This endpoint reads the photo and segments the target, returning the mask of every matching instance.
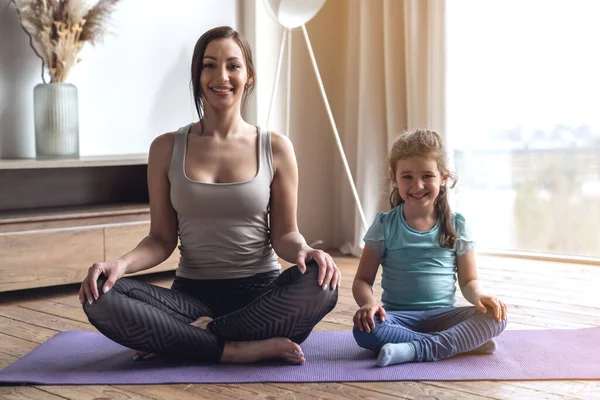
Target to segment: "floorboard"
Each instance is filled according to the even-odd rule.
[[[0,387],[0,399],[75,399],[79,400],[107,398],[116,399],[240,399],[386,399],[399,398],[408,399],[441,398],[464,399],[578,399],[600,399],[600,381],[526,381],[504,382],[491,381],[457,382],[420,381],[416,382],[367,382],[294,384],[290,383],[201,385],[34,386]],[[600,297],[597,290],[600,285],[600,268],[595,266],[487,256],[479,256],[478,261],[480,276],[488,291],[499,296],[507,303],[509,312],[509,329],[566,329],[600,326]],[[0,294],[0,368],[6,367],[60,331],[78,329],[96,331],[89,323],[78,302],[76,285],[12,292]],[[353,313],[357,310],[351,291],[351,283],[358,264],[357,258],[336,256],[335,260],[344,275],[338,306],[316,326],[315,331],[351,330]],[[165,287],[171,284],[173,272],[156,274],[137,278]],[[459,294],[458,305],[468,304]],[[375,293],[380,296],[381,289],[377,286]]]

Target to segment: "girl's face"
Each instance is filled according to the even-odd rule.
[[[399,160],[396,164],[395,177],[394,185],[398,188],[400,196],[408,207],[428,208],[434,210],[435,201],[439,194],[441,185],[444,185],[447,177],[442,175],[435,160],[429,157],[423,156],[414,156],[409,158]]]
[[[244,56],[241,48],[234,39],[217,39],[210,42],[206,48],[203,59],[203,66],[200,77],[202,95],[206,103],[216,109],[225,109],[235,106],[239,107],[247,83],[251,85],[252,77],[248,75]]]

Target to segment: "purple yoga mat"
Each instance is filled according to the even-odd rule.
[[[97,333],[85,331],[70,331],[59,333],[37,348],[0,372],[0,383],[23,384],[139,384],[206,383],[383,381],[422,380],[524,380],[547,379],[600,379],[600,327],[574,330],[552,330],[506,331],[497,339],[498,349],[494,355],[461,355],[437,362],[403,364],[381,368],[375,367],[375,353],[357,347],[350,332],[313,332],[303,345],[306,361],[304,365],[288,365],[278,362],[247,365],[200,365],[159,358],[136,362],[132,360],[132,352]]]

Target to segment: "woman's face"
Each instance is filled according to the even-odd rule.
[[[220,110],[232,107],[240,107],[242,96],[245,90],[245,84],[252,84],[252,77],[248,75],[245,59],[241,48],[234,39],[217,39],[212,41],[207,45],[202,62],[203,66],[200,77],[200,83],[203,97],[207,106],[211,106],[216,109]]]

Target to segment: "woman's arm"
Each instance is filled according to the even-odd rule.
[[[330,255],[320,250],[315,250],[308,246],[304,238],[300,233],[297,224],[298,171],[297,163],[291,141],[287,137],[273,132],[271,138],[273,157],[274,178],[271,187],[270,218],[270,238],[273,247],[278,256],[289,262],[297,264],[299,269],[304,272],[306,267],[305,263],[311,260],[315,260],[319,266],[319,284],[325,288],[328,286],[332,288],[339,287],[340,274],[338,269]]]
[[[170,183],[168,179],[168,172],[171,160],[175,137],[176,133],[167,133],[156,138],[151,145],[149,155],[147,178],[148,184],[151,220],[150,232],[138,245],[135,249],[119,258],[126,264],[126,273],[132,273],[151,268],[159,264],[168,258],[176,247],[178,239],[177,234],[177,216],[170,199]]]
[[[94,263],[89,269],[86,277],[83,281],[79,291],[79,297],[82,304],[86,299],[90,304],[99,297],[97,281],[101,274],[105,275],[107,279],[102,289],[104,293],[111,289],[115,282],[125,274],[137,272],[156,266],[168,258],[176,247],[177,241],[176,214],[170,202],[170,184],[167,177],[174,141],[175,133],[169,133],[160,136],[155,139],[150,147],[147,176],[149,192],[151,220],[150,232],[133,250],[115,260]]]
[[[297,224],[298,169],[293,147],[289,139],[276,133],[271,133],[274,170],[274,176],[271,188],[270,215],[270,238],[274,249],[278,256],[291,263],[295,263],[298,251],[309,248],[304,238],[300,233]]]
[[[460,289],[465,299],[478,308],[482,313],[487,313],[486,305],[492,308],[495,316],[498,321],[505,319],[507,310],[505,304],[495,296],[491,296],[486,293],[481,282],[478,278],[475,257],[475,250],[472,249],[466,253],[457,257],[457,271]]]

